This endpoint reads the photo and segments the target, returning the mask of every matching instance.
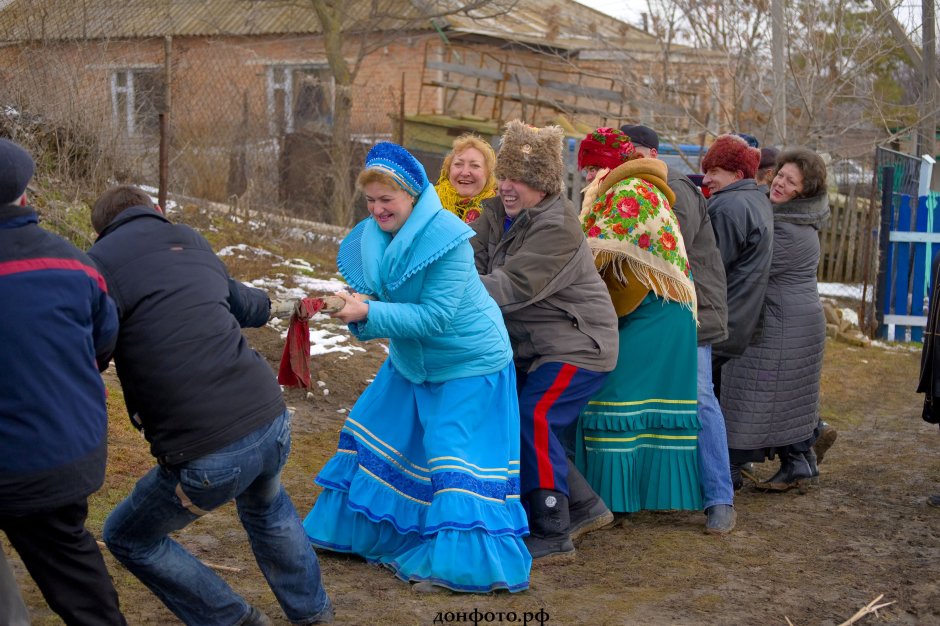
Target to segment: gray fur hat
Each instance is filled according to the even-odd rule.
[[[559,126],[555,125],[538,128],[526,124],[519,120],[513,120],[507,123],[499,148],[495,173],[497,179],[511,179],[520,181],[539,191],[551,195],[564,191],[564,173],[563,148],[564,130]]]

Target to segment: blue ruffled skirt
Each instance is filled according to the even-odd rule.
[[[341,432],[337,452],[315,478],[324,489],[303,524],[311,541],[318,548],[357,554],[371,562],[387,565],[404,581],[428,581],[459,592],[483,592],[504,589],[514,592],[527,589],[531,558],[521,538],[529,533],[519,493],[519,418],[514,367],[511,363],[497,374],[415,385],[399,374],[388,359],[354,406]]]

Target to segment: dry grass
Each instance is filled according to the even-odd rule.
[[[784,624],[788,618],[797,626],[838,625],[881,593],[890,605],[859,623],[940,623],[940,592],[935,585],[940,558],[940,514],[924,505],[924,496],[939,489],[940,469],[936,431],[919,420],[920,397],[914,393],[920,356],[906,349],[856,348],[829,341],[826,347],[822,384],[822,415],[839,430],[839,438],[823,464],[821,486],[807,493],[762,494],[747,487],[737,495],[738,527],[728,538],[717,538],[703,534],[704,515],[696,512],[639,513],[624,526],[591,534],[579,544],[577,560],[564,566],[533,568],[531,590],[521,594],[419,596],[389,573],[350,557],[320,555],[325,583],[337,607],[337,624],[430,624],[441,612],[488,611],[548,612],[551,624]],[[288,403],[296,408],[293,451],[282,478],[302,518],[310,509],[318,492],[312,477],[333,452],[343,416],[338,409],[350,406],[386,354],[374,345],[365,356],[326,355],[313,361],[315,375],[329,384],[331,395],[307,398],[303,392],[287,392]],[[227,505],[174,536],[201,559],[241,569],[221,574],[245,597],[283,624],[283,615],[254,563],[232,505]],[[116,379],[108,374],[110,460],[105,487],[90,499],[89,529],[98,536],[106,515],[153,465],[147,444],[129,424]],[[184,208],[182,220],[204,229],[216,248],[238,243],[260,246],[285,258],[303,257],[330,276],[335,249],[313,247],[262,231],[251,231],[222,217],[206,215],[194,208]],[[106,558],[130,625],[175,623],[175,619],[153,596],[106,553]],[[60,624],[6,546],[36,625]],[[245,280],[272,274],[269,258],[227,259],[233,275]],[[247,331],[248,340],[274,364],[283,346],[274,330]],[[774,462],[761,469],[772,474]]]
[[[831,342],[827,344],[823,384],[823,409],[841,433],[823,468],[823,485],[810,493],[762,494],[748,489],[738,494],[739,526],[728,539],[703,535],[701,513],[639,513],[623,527],[589,535],[580,543],[577,561],[566,566],[534,568],[531,591],[521,594],[420,596],[387,572],[350,557],[320,556],[326,584],[338,607],[338,624],[430,624],[440,611],[548,611],[552,624],[714,624],[784,623],[785,616],[797,625],[839,624],[881,592],[896,604],[881,609],[878,619],[885,623],[928,623],[939,620],[940,596],[927,573],[940,556],[940,517],[923,505],[923,499],[940,475],[940,464],[929,446],[936,445],[934,432],[923,428],[916,415],[919,398],[912,392],[919,356],[904,350],[858,349]],[[179,533],[177,538],[203,560],[240,567],[242,572],[222,575],[247,598],[275,617],[282,614],[252,560],[232,506],[227,506]],[[320,401],[291,398],[298,411],[291,459],[284,471],[284,482],[303,517],[318,494],[311,477],[334,451],[341,416]],[[153,466],[146,444],[130,426],[114,382],[109,380],[111,421],[108,478],[104,489],[92,497],[89,526],[96,535],[107,512],[130,491],[135,479]],[[106,558],[131,624],[175,623],[159,602],[107,554]],[[314,367],[348,372],[344,376],[368,378],[381,359],[379,355],[357,365],[350,361],[323,357]],[[18,574],[37,625],[58,624],[23,572]],[[278,339],[253,336],[269,357]],[[893,450],[892,465],[879,451]]]

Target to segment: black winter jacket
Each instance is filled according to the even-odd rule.
[[[699,345],[710,345],[723,341],[728,335],[727,287],[724,267],[703,195],[696,185],[683,174],[670,171],[667,181],[676,198],[672,208],[678,220],[691,267],[696,294],[699,327],[697,335]]]
[[[114,359],[131,419],[151,444],[151,453],[163,464],[177,464],[214,452],[267,424],[285,410],[282,393],[269,364],[248,345],[240,330],[240,326],[261,326],[267,321],[271,303],[263,291],[245,286],[229,277],[226,269],[203,237],[187,226],[174,224],[148,207],[133,207],[122,212],[104,231],[88,253],[104,275],[118,309],[120,328]]]
[[[724,341],[713,345],[713,354],[723,357],[735,357],[741,355],[750,343],[761,316],[771,263],[774,225],[771,205],[767,197],[759,191],[754,179],[745,179],[733,183],[714,193],[708,201],[707,208],[725,269],[727,284],[728,338]]]

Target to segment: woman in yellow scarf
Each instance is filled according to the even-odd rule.
[[[482,200],[496,196],[495,188],[496,182],[494,174],[496,161],[495,153],[490,145],[478,136],[471,134],[464,134],[454,140],[452,149],[445,159],[435,188],[444,208],[450,211],[467,223],[473,223],[482,213]]]

